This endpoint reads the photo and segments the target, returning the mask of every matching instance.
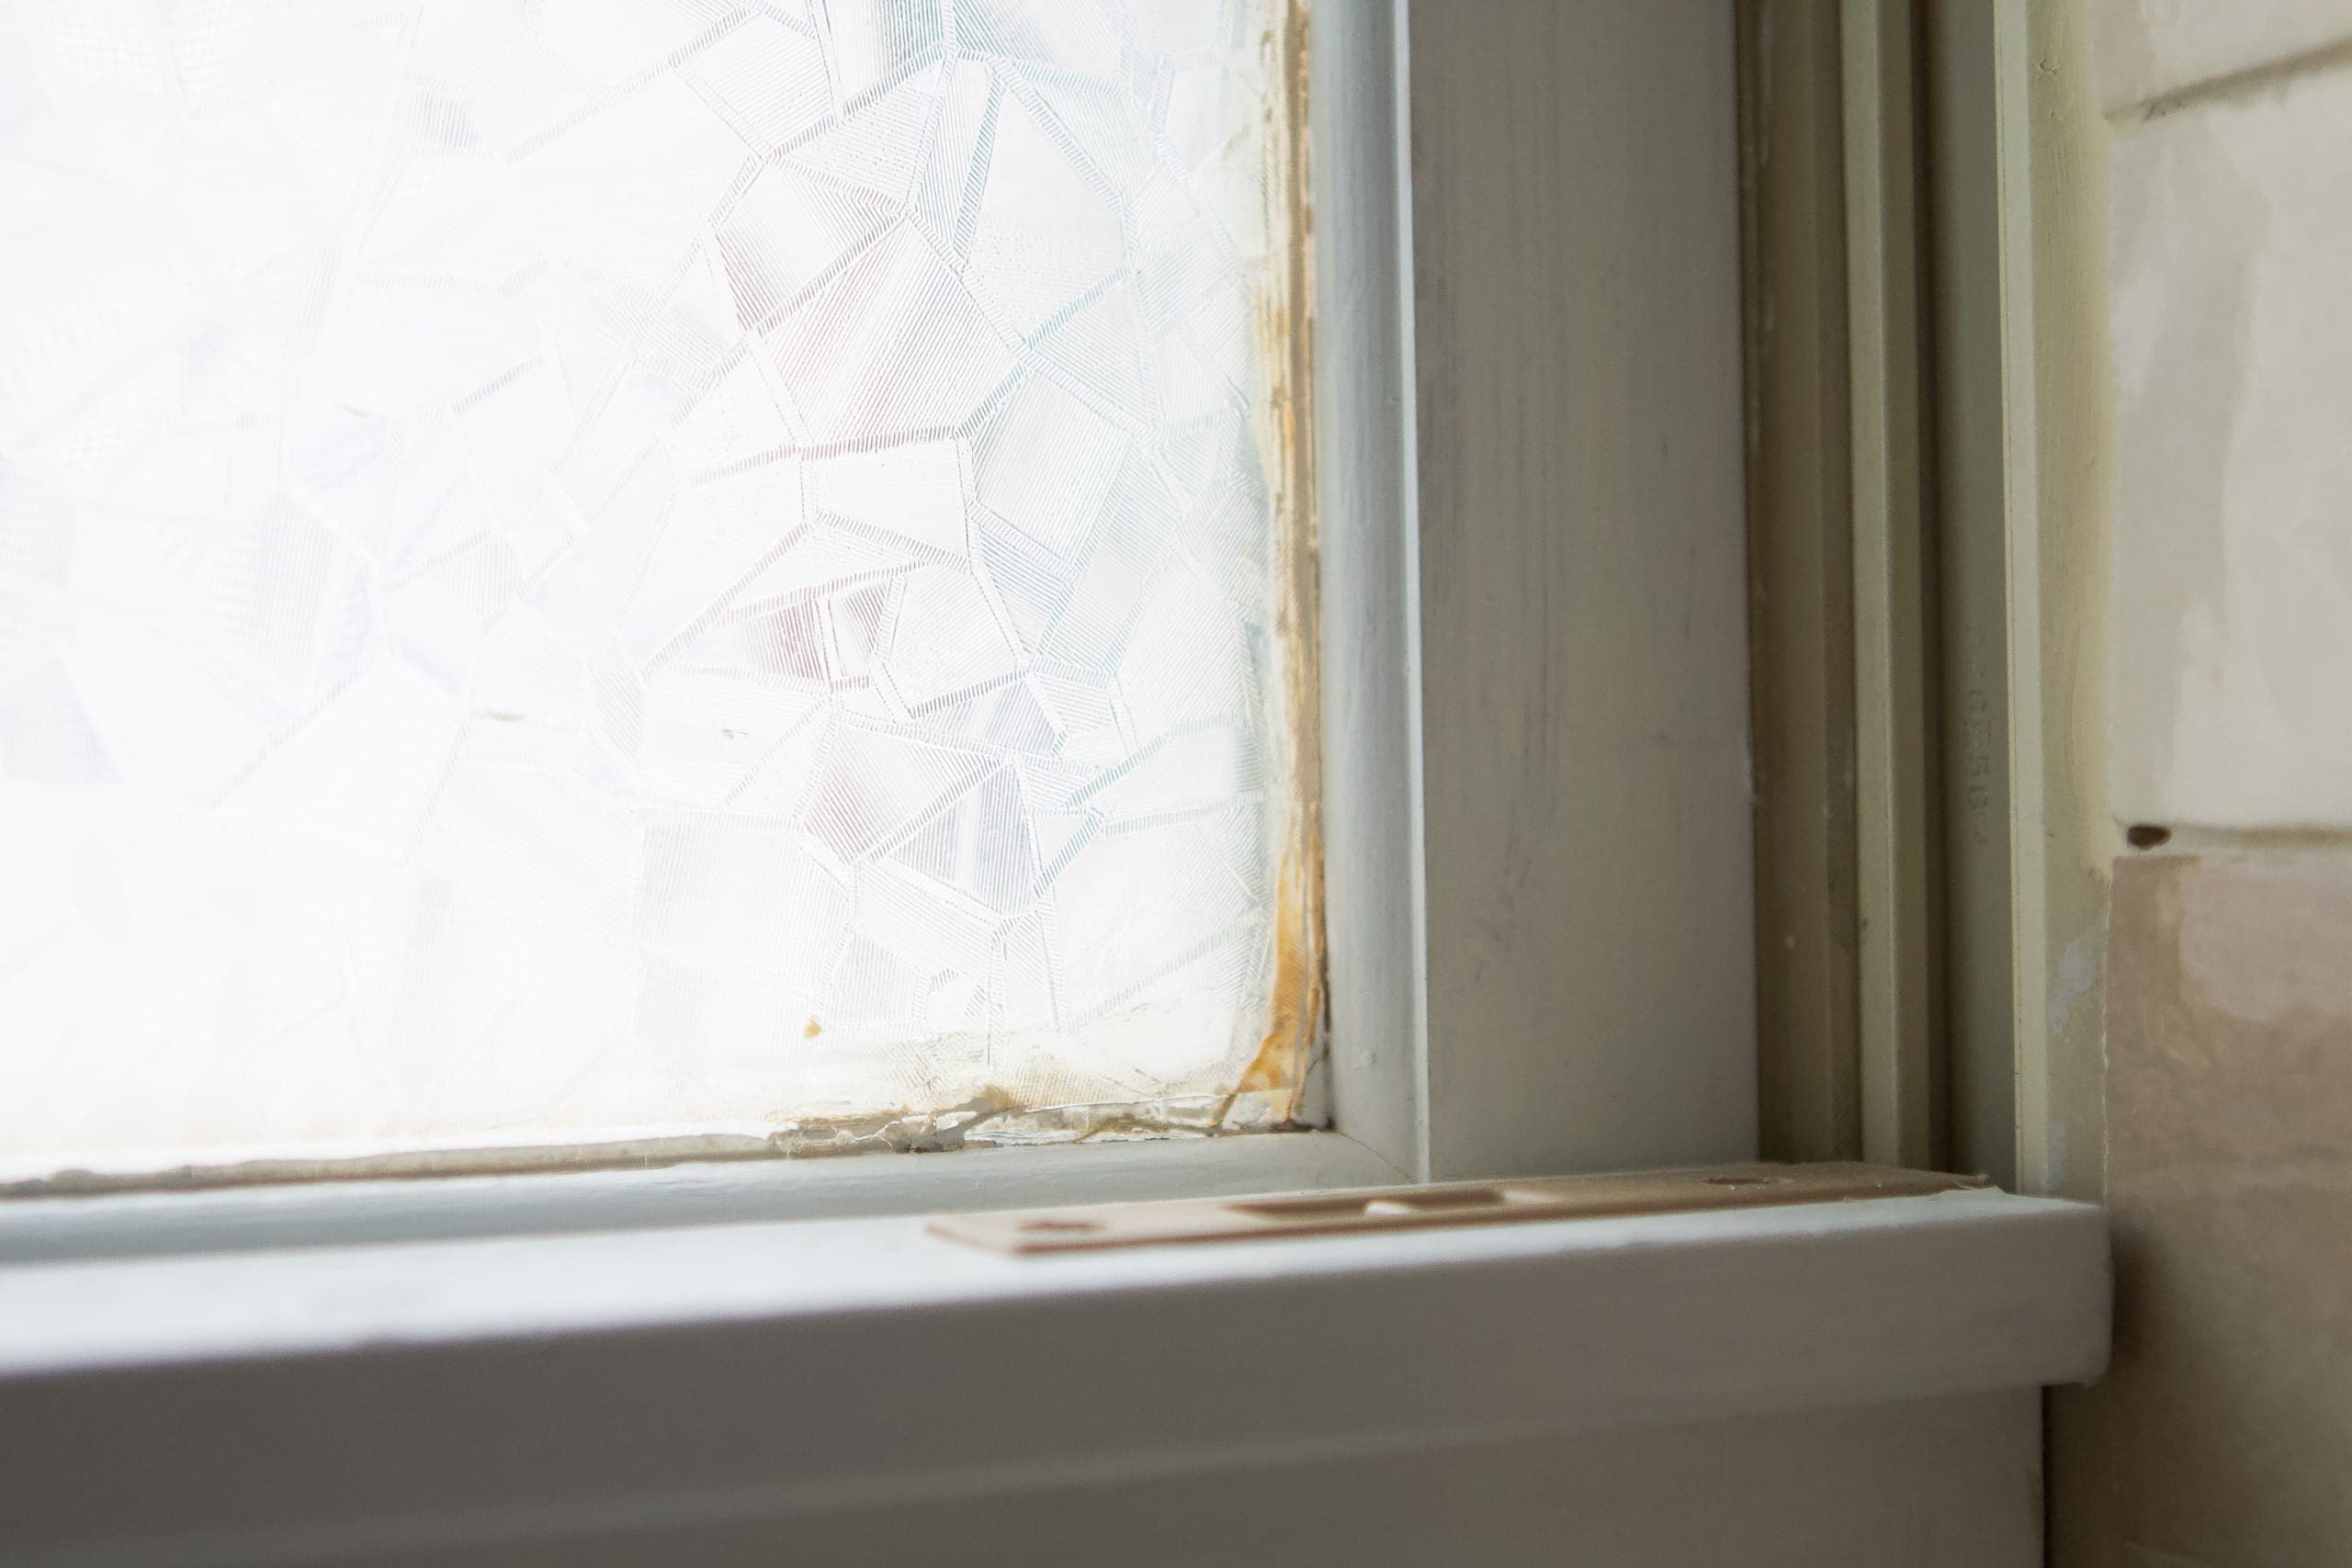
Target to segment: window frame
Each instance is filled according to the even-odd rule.
[[[1618,1472],[1618,1485],[1580,1502],[1551,1486],[1508,1501],[1506,1562],[1556,1562],[1563,1530],[1621,1545],[1623,1562],[1800,1561],[1827,1568],[1903,1560],[1931,1517],[1954,1547],[1935,1561],[2016,1566],[2036,1521],[2037,1384],[2093,1377],[2106,1358],[2108,1288],[2103,1216],[2079,1203],[1964,1190],[1921,1198],[1010,1258],[924,1235],[920,1219],[654,1229],[0,1269],[0,1448],[13,1484],[0,1498],[0,1549],[12,1563],[409,1564],[864,1562],[939,1534],[977,1562],[1225,1562],[1246,1541],[1271,1562],[1438,1562],[1489,1506],[1483,1463],[1558,1442]],[[1386,1509],[1348,1498],[1366,1471],[1396,1493]]]
[[[1,1517],[85,1531],[40,1561],[639,1561],[650,1540],[722,1561],[771,1562],[780,1541],[860,1540],[944,1516],[984,1557],[991,1521],[1035,1524],[1040,1496],[1091,1500],[1059,1519],[1172,1518],[1171,1495],[1232,1531],[1276,1526],[1297,1548],[1393,1554],[1398,1543],[1322,1492],[1227,1511],[1238,1476],[1495,1450],[1567,1431],[1597,1460],[1639,1431],[1662,1436],[1626,1473],[1665,1481],[1576,1522],[1657,1547],[1657,1497],[1698,1495],[1722,1550],[1642,1556],[1677,1562],[1789,1543],[1812,1495],[1762,1482],[1758,1455],[1796,1456],[1793,1475],[1840,1478],[1839,1499],[1895,1496],[1905,1526],[1996,1506],[2032,1516],[2035,1383],[2095,1376],[2107,1352],[2104,1221],[2082,1205],[1986,1192],[1843,1205],[1473,1228],[1055,1259],[948,1258],[912,1216],[925,1211],[1288,1190],[1745,1156],[1758,1138],[1756,1031],[1615,1028],[1594,962],[1497,966],[1513,889],[1430,864],[1424,847],[1510,831],[1496,805],[1558,780],[1559,745],[1590,732],[1591,713],[1541,701],[1542,664],[1492,660],[1497,641],[1549,649],[1540,624],[1487,615],[1526,587],[1550,519],[1583,514],[1560,466],[1519,464],[1427,393],[1455,332],[1521,347],[1499,378],[1526,388],[1556,372],[1535,333],[1511,337],[1511,280],[1537,276],[1575,204],[1564,202],[1489,254],[1433,259],[1407,218],[1417,193],[1467,180],[1510,228],[1511,187],[1476,157],[1483,103],[1434,104],[1431,56],[1482,46],[1436,7],[1343,1],[1316,10],[1315,79],[1395,63],[1396,95],[1317,93],[1319,472],[1326,590],[1379,584],[1361,616],[1323,616],[1336,1131],[1160,1142],[56,1199],[0,1206],[0,1322],[31,1305],[61,1355],[0,1402],[0,1449],[39,1479]],[[1541,45],[1588,27],[1672,41],[1701,8],[1631,3],[1490,12],[1508,31],[1498,122],[1540,148],[1562,119],[1525,96],[1576,81]],[[1492,748],[1537,747],[1554,770],[1532,779],[1430,770],[1420,739],[1432,710],[1530,716]],[[910,1371],[914,1381],[828,1425],[776,1418],[795,1369]],[[1652,799],[1577,818],[1527,874],[1576,878],[1591,862],[1580,836],[1673,823]],[[1600,265],[1562,278],[1606,324],[1641,315],[1608,287],[1673,296],[1657,272]],[[1721,911],[1725,881],[1696,861],[1634,890],[1657,910]],[[292,1484],[309,1513],[234,1536],[188,1534],[187,1496],[267,1518]],[[1720,104],[1682,129],[1731,165],[1732,6],[1721,6]],[[1747,887],[1708,939],[1753,1010]],[[168,1468],[86,1463],[152,1421],[176,1440]],[[1440,527],[1431,511],[1484,473],[1518,502]],[[1106,1538],[1084,1529],[1024,1548],[1023,1561],[1099,1562]],[[301,1459],[291,1478],[218,1437],[243,1420]],[[1740,377],[1735,204],[1725,201],[1733,379]],[[1436,276],[1446,297],[1403,310],[1404,279]],[[2005,47],[2002,90],[2022,95],[2031,60]],[[1611,58],[1614,101],[1657,90]],[[1736,392],[1720,460],[1740,471]],[[2004,43],[2022,38],[2023,7],[2002,0]],[[1587,629],[1638,638],[1632,611]],[[1895,1465],[1905,1442],[1934,1450],[1927,1468]],[[1745,551],[1738,483],[1724,525]],[[1569,158],[1566,181],[1607,176]],[[1150,1414],[1106,1429],[1102,1411]]]
[[[1652,636],[1653,614],[1703,555],[1719,595],[1743,570],[1732,32],[1699,8],[1568,8],[1572,17],[1513,27],[1520,89],[1554,76],[1578,84],[1573,108],[1510,122],[1526,166],[1560,166],[1577,188],[1543,206],[1515,245],[1430,257],[1447,272],[1442,305],[1416,292],[1416,254],[1435,219],[1415,194],[1468,188],[1496,127],[1471,62],[1437,73],[1475,37],[1396,5],[1299,6],[1308,34],[1314,448],[1320,613],[1329,1044],[1307,1102],[1322,1131],[1105,1145],[1089,1154],[1049,1146],[957,1151],[955,1158],[752,1159],[643,1170],[547,1170],[539,1150],[527,1173],[235,1185],[233,1172],[202,1171],[120,1196],[64,1194],[0,1206],[0,1258],[264,1245],[336,1233],[411,1236],[1185,1196],[1739,1160],[1755,1154],[1752,947],[1745,774],[1747,652],[1744,610],[1696,639]],[[1532,412],[1532,433],[1608,459],[1633,442],[1632,422],[1579,429],[1612,398],[1697,410],[1677,464],[1626,468],[1611,490],[1587,485],[1575,462],[1524,463],[1427,398],[1425,364],[1521,345],[1491,366],[1502,396],[1533,399],[1564,381],[1540,334],[1520,332],[1531,295],[1589,349],[1557,415]],[[1621,267],[1613,247],[1575,244],[1582,216],[1631,191],[1643,138],[1679,140],[1645,194],[1665,193],[1702,243],[1654,245],[1649,265]],[[1606,903],[1611,920],[1697,934],[1647,961],[1606,937],[1532,963],[1512,938],[1564,908]],[[1705,712],[1662,727],[1593,682],[1555,691],[1551,670],[1569,664],[1654,670],[1650,706]],[[1617,568],[1646,591],[1594,594],[1578,537],[1618,540]],[[1696,310],[1695,354],[1654,356],[1642,333]],[[1423,732],[1431,708],[1477,716],[1451,726],[1432,784]],[[1510,191],[1487,183],[1467,197],[1467,220],[1505,221]],[[1714,998],[1697,1026],[1676,1013],[1686,975]],[[1631,759],[1643,787],[1593,791],[1591,774]],[[1696,815],[1716,852],[1679,853],[1677,841]],[[1549,840],[1515,841],[1537,796]],[[1524,867],[1509,886],[1478,878],[1517,858]],[[1570,139],[1597,136],[1589,156],[1560,158]],[[1492,767],[1494,758],[1536,758],[1535,771]],[[1439,69],[1408,70],[1417,45]],[[1431,664],[1425,648],[1470,649]]]

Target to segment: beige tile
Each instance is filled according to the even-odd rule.
[[[2114,1365],[2093,1396],[2104,1405],[2108,1487],[2124,1540],[2153,1562],[2302,1565],[2352,1561],[2352,852],[2297,852],[2208,858],[2142,857],[2118,865],[2109,969],[2109,1189],[2118,1251],[2118,1321]],[[2092,1479],[2061,1474],[2062,1488]]]

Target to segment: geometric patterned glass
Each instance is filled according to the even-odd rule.
[[[0,0],[0,1179],[649,1140],[801,1151],[1271,1124],[1297,1089],[1304,835],[1290,485],[1277,425],[1292,317],[1286,96],[1279,0]]]

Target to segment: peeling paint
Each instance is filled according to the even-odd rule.
[[[0,1202],[133,1191],[180,1191],[328,1180],[439,1178],[639,1168],[751,1160],[827,1158],[872,1153],[930,1154],[972,1147],[1220,1135],[1276,1126],[1288,1107],[1288,1087],[1280,1094],[1239,1091],[1223,1096],[1184,1096],[1152,1101],[1044,1106],[1024,1105],[1006,1090],[992,1088],[960,1104],[935,1111],[893,1111],[838,1119],[798,1121],[766,1131],[703,1133],[584,1143],[419,1150],[351,1157],[257,1158],[154,1170],[108,1171],[64,1169],[44,1178],[0,1184]]]
[[[1285,85],[1268,124],[1268,188],[1287,264],[1257,301],[1260,365],[1268,390],[1258,434],[1275,487],[1275,572],[1281,593],[1277,624],[1285,705],[1282,728],[1289,740],[1290,821],[1282,857],[1275,917],[1276,963],[1267,1030],[1218,1121],[1252,1095],[1274,1097],[1285,1124],[1296,1119],[1316,1050],[1323,1045],[1327,977],[1324,948],[1319,660],[1319,602],[1312,440],[1312,217],[1307,127],[1308,39],[1305,0],[1287,0],[1264,40]]]

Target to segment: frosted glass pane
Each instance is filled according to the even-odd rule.
[[[1275,2],[735,4],[713,0],[0,0],[0,1176],[685,1134],[892,1145],[1276,1121],[1289,1107],[1313,962],[1293,750],[1300,735],[1280,404],[1291,241]]]

